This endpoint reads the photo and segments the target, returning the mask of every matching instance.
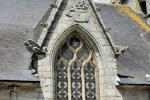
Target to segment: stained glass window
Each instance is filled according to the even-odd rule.
[[[82,88],[81,73],[81,67],[76,61],[72,63],[71,68],[71,86],[72,100],[82,100]]]
[[[57,100],[67,100],[68,98],[68,89],[67,74],[67,66],[62,63],[64,62],[62,62],[56,66],[57,68]]]
[[[85,83],[85,89],[86,93],[85,91],[86,96],[86,100],[96,100],[96,98],[95,91],[96,93],[95,88],[95,72],[94,74],[95,70],[94,72],[94,66],[90,63],[88,63],[84,68]]]
[[[94,54],[87,44],[77,35],[75,34],[78,32],[73,32],[64,42],[59,50],[58,49],[57,55],[55,71],[56,71],[57,87],[55,88],[57,88],[56,92],[57,92],[56,96],[57,100],[96,100],[95,75],[95,70],[96,66],[93,60]]]

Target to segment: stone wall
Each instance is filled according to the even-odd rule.
[[[6,87],[4,88],[0,88],[0,100],[44,100],[43,94],[40,87],[39,88],[37,87],[14,87],[16,88],[10,87]]]
[[[38,61],[38,71],[41,83],[41,85],[45,99],[46,100],[55,100],[56,98],[56,81],[54,69],[55,65],[55,56],[57,51],[61,45],[62,41],[65,41],[66,37],[72,32],[74,31],[78,31],[80,36],[86,41],[87,41],[93,50],[96,56],[97,62],[98,73],[96,76],[96,81],[97,100],[122,100],[121,96],[115,86],[117,83],[117,75],[116,60],[114,57],[113,52],[110,45],[107,40],[104,33],[103,32],[102,26],[98,22],[96,17],[92,11],[93,8],[88,4],[88,0],[85,0],[88,6],[89,10],[88,10],[90,17],[88,22],[84,22],[80,23],[75,22],[73,18],[71,17],[66,16],[66,13],[68,13],[70,8],[71,7],[76,3],[77,3],[81,0],[75,0],[77,1],[71,0],[64,0],[67,2],[63,2],[61,8],[54,8],[52,11],[52,16],[49,17],[48,26],[51,25],[51,29],[44,30],[39,40],[39,42],[40,42],[48,30],[49,36],[46,37],[47,41],[45,42],[48,50],[47,54],[45,58]],[[60,1],[55,3],[59,6],[62,1],[63,0],[57,0]],[[54,17],[55,13],[59,13],[57,15],[53,21],[52,18]]]
[[[107,40],[107,37],[105,32],[106,26],[100,22],[100,19],[98,19],[95,12],[96,12],[91,4],[86,0],[85,1],[89,9],[88,12],[90,16],[88,22],[77,22],[74,20],[78,18],[70,17],[66,16],[66,15],[69,11],[69,10],[74,4],[79,2],[81,0],[75,0],[77,1],[71,0],[59,0],[55,3],[57,4],[58,8],[56,8],[52,9],[52,14],[49,18],[47,22],[47,27],[43,30],[39,40],[39,44],[44,42],[46,44],[42,45],[47,47],[48,51],[45,58],[38,61],[38,71],[42,89],[45,100],[56,100],[56,80],[54,68],[55,66],[55,58],[57,50],[61,47],[61,44],[71,32],[75,31],[79,32],[80,37],[82,38],[89,43],[90,46],[93,50],[96,56],[97,66],[98,69],[96,77],[96,81],[98,81],[96,84],[96,90],[97,100],[135,100],[131,98],[133,97],[128,95],[130,97],[127,99],[123,99],[127,97],[124,95],[122,91],[118,90],[115,85],[118,85],[117,80],[117,72],[116,59],[115,59],[113,50],[112,50],[110,41]],[[144,99],[147,100],[149,99]]]
[[[103,88],[105,88],[104,93],[101,99],[102,100],[110,100],[108,99],[113,100],[150,100],[150,90],[146,89],[130,88],[118,88],[119,92],[114,91],[113,88],[117,88],[114,86],[115,87],[111,87],[111,85],[107,84],[104,86],[103,84]],[[10,87],[0,88],[0,100],[47,100],[45,99],[44,99],[42,91],[40,87],[36,87],[32,86],[34,87],[15,87],[17,88]],[[121,99],[119,95],[123,96],[122,97]],[[112,95],[116,95],[116,97],[115,97]],[[116,98],[117,96],[118,94],[118,99]],[[50,100],[52,99],[47,99]],[[53,98],[52,100],[54,100]]]
[[[119,91],[121,94],[123,98],[123,100],[150,100],[150,90],[146,89],[142,89],[132,88],[129,89],[125,88],[121,88],[123,89],[119,89]]]

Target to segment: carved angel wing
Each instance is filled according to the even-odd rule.
[[[37,54],[43,53],[43,49],[35,42],[32,40],[28,40],[24,42],[24,43],[26,47],[26,49],[32,53],[39,53]]]
[[[28,39],[30,40],[27,40],[29,44],[33,46],[34,47],[41,48],[35,41]]]

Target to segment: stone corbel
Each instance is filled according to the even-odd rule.
[[[107,32],[111,30],[111,28],[107,26],[106,28],[105,26],[105,31]]]
[[[101,8],[99,7],[96,8],[97,11],[101,11]]]
[[[49,25],[46,23],[42,23],[41,21],[40,26],[47,27]]]
[[[126,47],[116,45],[115,48],[114,46],[115,52],[117,57],[122,54],[126,51],[128,50],[128,46],[124,46]]]

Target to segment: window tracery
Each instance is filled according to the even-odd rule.
[[[96,93],[95,71],[96,65],[94,59],[94,54],[87,44],[76,34],[78,32],[73,32],[66,40],[58,51],[57,53],[56,66],[55,68],[57,81],[57,86],[56,95],[57,100],[96,100]]]

